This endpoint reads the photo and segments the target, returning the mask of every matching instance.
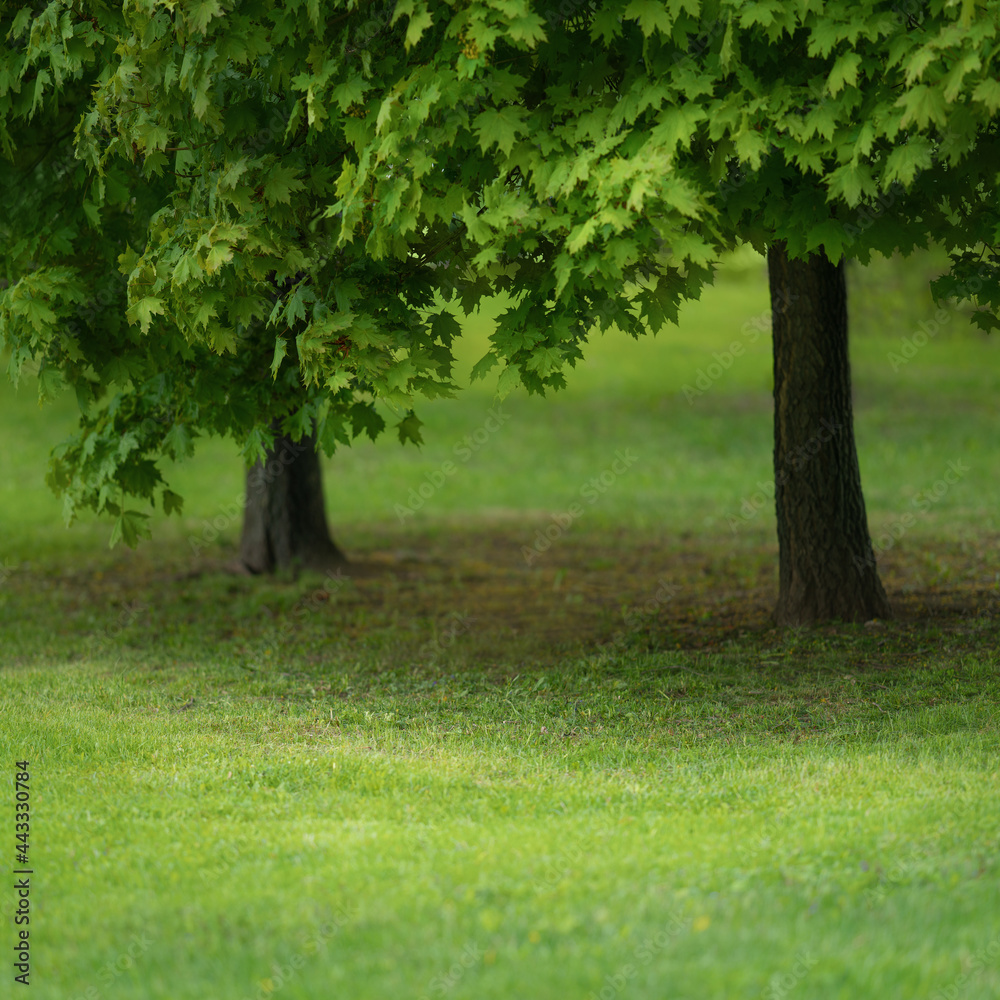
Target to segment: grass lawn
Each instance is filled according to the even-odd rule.
[[[238,540],[242,473],[232,443],[209,441],[173,481],[186,498],[184,517],[154,523],[154,540],[135,552],[107,549],[109,525],[86,520],[67,531],[43,481],[47,448],[68,431],[69,399],[40,411],[30,393],[1,388],[0,549],[0,740],[12,797],[15,761],[31,762],[31,996],[36,1000],[304,1000],[322,997],[781,999],[992,998],[1000,995],[1000,828],[998,566],[1000,348],[952,312],[934,337],[916,338],[935,310],[911,294],[895,268],[856,276],[853,291],[856,429],[870,522],[896,621],[778,631],[767,620],[777,590],[773,507],[762,499],[772,475],[766,287],[752,264],[685,311],[682,325],[641,343],[606,335],[554,400],[511,396],[496,409],[489,384],[424,409],[425,447],[364,443],[328,463],[330,523],[354,564],[348,575],[259,580],[227,572]],[[476,361],[493,320],[471,324],[466,361]],[[9,879],[0,906],[8,918],[17,904]],[[958,481],[939,489],[951,462]]]

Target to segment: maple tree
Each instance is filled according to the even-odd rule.
[[[940,240],[953,252],[953,271],[936,286],[940,297],[975,293],[988,307],[977,318],[989,327],[999,300],[995,262],[981,253],[996,231],[994,118],[1000,99],[993,63],[998,4],[930,2],[903,13],[888,4],[622,0],[563,4],[557,12],[525,0],[402,0],[381,13],[354,2],[182,0],[55,0],[1,16],[8,47],[0,58],[0,148],[9,161],[0,191],[14,208],[3,224],[8,286],[0,294],[0,336],[11,351],[11,374],[33,359],[44,395],[65,383],[76,389],[84,412],[79,435],[54,458],[51,480],[66,496],[68,515],[81,503],[116,516],[116,534],[132,544],[145,530],[146,514],[127,505],[128,495],[177,508],[156,461],[186,455],[203,431],[232,434],[252,462],[285,433],[294,441],[313,432],[325,452],[384,426],[374,401],[396,408],[401,439],[419,437],[418,399],[453,393],[451,346],[461,329],[450,306],[472,309],[485,294],[505,290],[511,300],[473,377],[499,369],[498,392],[559,388],[593,332],[615,325],[634,337],[658,328],[711,279],[713,261],[740,238],[816,267]],[[862,501],[847,503],[851,540],[836,553],[836,566],[867,564],[871,554]],[[829,553],[803,539],[802,562],[831,593],[844,588],[842,573],[821,571]],[[790,610],[786,621],[822,616],[837,605],[824,601]],[[884,613],[876,587],[846,618]],[[794,505],[814,486],[792,480],[778,498]],[[859,499],[861,481],[839,469],[832,480]],[[786,342],[825,335],[793,324]],[[82,320],[97,287],[108,303]],[[817,430],[806,417],[798,435]]]

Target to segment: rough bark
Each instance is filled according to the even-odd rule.
[[[867,522],[854,436],[847,328],[847,305],[843,263],[834,266],[821,252],[800,260],[789,259],[784,242],[777,242],[769,249],[768,266],[772,308],[774,375],[774,439],[775,496],[779,547],[779,596],[775,617],[778,624],[799,625],[834,619],[853,621],[891,617],[891,609],[879,578]]]
[[[248,470],[246,478],[246,503],[240,549],[240,561],[251,573],[270,573],[280,570],[307,568],[324,570],[342,565],[346,562],[345,556],[331,539],[325,513],[321,469],[314,437],[303,437],[298,443],[285,436],[276,436],[274,447],[265,458]]]

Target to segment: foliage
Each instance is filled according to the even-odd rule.
[[[623,348],[619,335],[594,337],[566,388],[551,398],[514,394],[498,405],[505,422],[494,432],[492,387],[484,381],[468,384],[469,369],[488,348],[502,301],[492,301],[465,325],[462,338],[455,343],[457,398],[428,401],[421,409],[425,443],[420,449],[399,447],[392,435],[361,442],[325,461],[329,515],[350,554],[362,555],[374,533],[385,550],[457,547],[460,525],[487,515],[501,519],[515,555],[573,501],[583,485],[609,465],[617,449],[631,448],[640,459],[565,536],[568,542],[587,525],[635,531],[664,558],[689,533],[764,540],[774,536],[773,500],[760,504],[760,486],[774,480],[768,288],[757,275],[722,274],[698,301],[683,306],[679,325]],[[934,320],[935,307],[901,296],[894,313],[878,323],[866,320],[898,277],[896,262],[876,261],[863,270],[866,286],[852,285],[852,325],[864,327],[852,344],[851,361],[859,461],[869,480],[865,502],[874,538],[912,509],[913,492],[931,488],[953,458],[967,462],[972,469],[892,551],[933,549],[936,542],[993,528],[1000,505],[1000,442],[989,433],[994,394],[1000,389],[995,340],[975,329],[958,309]],[[34,404],[35,380],[26,378],[18,391],[0,384],[0,503],[8,530],[5,554],[11,560],[31,559],[52,545],[86,547],[106,543],[107,525],[87,513],[69,534],[58,529],[59,502],[44,485],[45,456],[74,418],[75,400],[68,393],[42,409]],[[156,528],[158,557],[175,550],[184,557],[235,558],[243,509],[244,477],[228,440],[203,441],[192,459],[168,466],[164,473],[185,500],[183,514]],[[734,537],[726,523],[748,497],[760,506]],[[539,566],[558,565],[559,546]],[[761,558],[771,572],[772,551]],[[386,524],[399,532],[385,539]]]
[[[272,418],[296,437],[316,422],[325,451],[383,427],[372,401],[383,400],[398,412],[400,438],[418,439],[417,401],[452,392],[453,343],[459,329],[447,303],[472,311],[488,291],[509,291],[512,300],[475,375],[499,368],[498,393],[561,387],[592,329],[656,330],[710,279],[717,253],[742,235],[759,246],[780,237],[799,255],[822,246],[831,258],[945,242],[956,262],[936,291],[1000,304],[995,262],[979,259],[996,228],[994,115],[1000,102],[993,61],[997,4],[931,2],[904,16],[887,4],[628,0],[576,5],[568,18],[523,0],[477,0],[457,7],[435,0],[404,0],[381,13],[354,2],[179,0],[53,0],[38,12],[26,7],[0,20],[10,44],[0,59],[0,146],[13,163],[0,192],[15,209],[5,223],[8,286],[0,295],[0,336],[11,351],[12,376],[34,358],[45,395],[68,382],[84,407],[83,430],[56,455],[50,481],[65,493],[70,517],[80,503],[120,515],[118,532],[129,542],[143,529],[143,514],[125,511],[125,494],[179,504],[163,482],[159,459],[185,455],[202,432],[231,433],[251,460],[270,442]],[[107,301],[88,321],[78,318],[96,288]]]

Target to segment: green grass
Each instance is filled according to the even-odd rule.
[[[223,572],[238,539],[241,474],[232,443],[210,442],[176,478],[188,501],[184,518],[154,524],[154,541],[134,553],[106,549],[108,525],[89,521],[66,530],[42,481],[45,448],[67,431],[68,401],[39,411],[26,391],[1,390],[0,494],[7,575],[0,586],[0,742],[11,779],[14,760],[31,761],[32,991],[35,1000],[309,998],[779,998],[994,997],[1000,994],[1000,771],[998,761],[997,522],[996,345],[953,322],[895,373],[886,357],[924,318],[891,269],[872,282],[896,329],[857,292],[853,358],[860,457],[873,532],[914,511],[917,521],[879,560],[900,621],[777,632],[764,618],[774,595],[773,513],[765,506],[734,533],[726,519],[770,475],[769,344],[765,333],[692,404],[680,392],[768,306],[753,266],[686,311],[683,325],[642,343],[599,337],[565,393],[545,402],[514,395],[501,407],[509,417],[411,518],[393,513],[482,424],[492,404],[489,385],[426,408],[426,445],[419,451],[380,441],[341,453],[329,464],[328,503],[337,538],[366,572],[344,579],[248,579]],[[529,568],[520,552],[621,450],[633,449],[638,460]],[[969,470],[925,511],[915,505],[954,460]],[[466,371],[491,328],[488,314],[470,330]],[[220,539],[196,554],[191,545],[218,516]]]
[[[472,953],[448,996],[587,996],[624,974],[630,996],[757,997],[805,952],[813,963],[795,993],[815,997],[915,996],[950,984],[1000,933],[995,655],[929,656],[921,664],[878,673],[844,665],[846,655],[871,656],[871,644],[857,634],[826,647],[792,642],[761,654],[632,656],[599,664],[580,660],[519,678],[479,669],[444,677],[377,659],[334,659],[308,669],[293,661],[258,677],[205,650],[195,663],[151,652],[122,669],[101,663],[20,670],[6,677],[1,740],[7,760],[23,754],[33,760],[36,996],[82,996],[136,936],[150,946],[101,996],[155,998],[253,996],[296,953],[307,959],[281,992],[287,997],[435,995],[433,983]],[[993,960],[973,976],[964,996],[996,996],[1000,971]],[[317,955],[306,946],[324,924],[343,920]]]

